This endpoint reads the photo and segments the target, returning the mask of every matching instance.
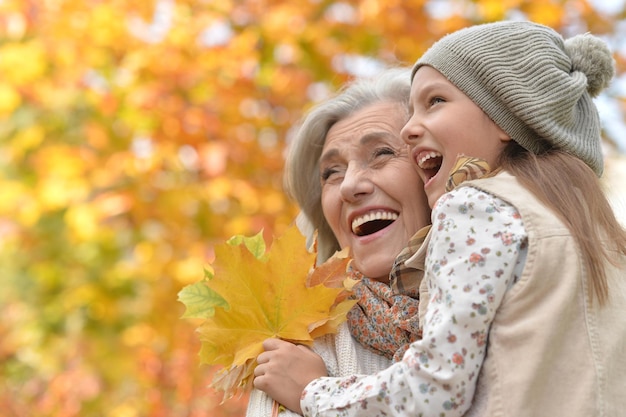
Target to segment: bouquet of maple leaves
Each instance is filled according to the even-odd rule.
[[[345,276],[350,261],[345,250],[338,252],[322,265],[315,267],[316,252],[306,250],[305,239],[295,227],[290,227],[281,238],[276,239],[268,252],[261,232],[253,237],[236,236],[215,248],[215,260],[210,268],[205,269],[204,280],[185,287],[178,293],[179,299],[186,307],[184,318],[203,318],[198,330],[202,344],[200,355],[202,363],[222,366],[215,375],[212,385],[215,389],[224,391],[224,399],[231,398],[236,392],[251,388],[257,356],[263,351],[262,342],[268,338],[279,338],[299,344],[311,345],[314,339],[325,334],[335,333],[356,301],[347,298],[348,289],[354,283]]]

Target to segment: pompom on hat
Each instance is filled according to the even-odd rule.
[[[505,21],[469,27],[447,35],[434,44],[415,64],[412,75],[422,66],[427,65],[436,69],[480,107],[488,116],[514,140],[528,150],[538,154],[552,147],[564,150],[583,160],[599,177],[604,167],[601,145],[601,126],[597,110],[592,99],[608,86],[614,74],[614,61],[610,50],[602,40],[590,34],[578,35],[566,40],[551,28],[531,22],[517,21]]]

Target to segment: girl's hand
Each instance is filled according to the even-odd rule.
[[[309,382],[320,377],[327,376],[326,367],[321,357],[305,346],[295,344],[278,339],[266,339],[263,344],[264,352],[257,357],[257,367],[255,367],[253,384],[255,388],[263,391],[276,401],[294,412],[301,414],[300,399],[302,392]]]

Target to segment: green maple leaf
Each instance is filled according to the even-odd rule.
[[[185,305],[186,309],[182,318],[198,318],[205,319],[214,316],[216,306],[228,310],[230,305],[216,292],[209,287],[206,281],[201,281],[183,288],[178,294],[178,300]]]

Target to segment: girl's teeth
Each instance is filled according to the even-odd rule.
[[[432,151],[421,155],[418,160],[418,164],[420,168],[425,169],[431,169],[438,165],[437,164],[436,161],[431,161],[434,162],[429,164],[428,161],[434,158],[437,158],[442,156],[442,155],[436,152]]]

